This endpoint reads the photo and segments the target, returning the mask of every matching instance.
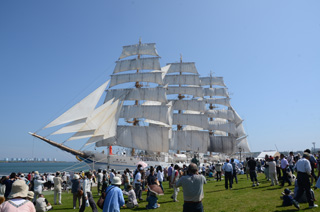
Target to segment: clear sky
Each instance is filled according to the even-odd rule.
[[[4,157],[52,157],[69,160],[72,156],[31,137],[28,132],[37,131],[105,81],[111,73],[124,45],[136,44],[141,36],[143,42],[156,43],[162,66],[170,62],[178,62],[182,53],[184,61],[195,62],[200,75],[207,76],[212,71],[217,76],[223,76],[231,94],[233,106],[244,120],[245,129],[249,136],[248,141],[252,151],[272,150],[277,147],[279,151],[300,150],[312,147],[312,142],[316,142],[316,147],[320,147],[320,100],[319,96],[320,86],[320,0],[270,0],[266,1],[252,0],[130,0],[89,1],[85,0],[0,0],[0,88],[1,96],[0,111],[1,115],[0,128],[0,159]]]

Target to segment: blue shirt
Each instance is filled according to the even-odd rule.
[[[233,173],[233,168],[231,164],[226,162],[223,166],[222,169],[222,170],[226,172],[230,172]]]
[[[105,199],[103,208],[103,212],[120,212],[120,207],[124,205],[125,203],[123,196],[122,190],[119,187],[111,185],[106,190],[107,195]]]

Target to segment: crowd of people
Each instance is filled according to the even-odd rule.
[[[286,156],[283,154],[275,157],[266,155],[264,160],[255,159],[251,157],[242,162],[236,160],[232,158],[227,160],[223,163],[219,161],[212,163],[200,164],[195,157],[189,165],[184,165],[181,167],[177,164],[172,164],[168,167],[144,167],[140,164],[133,170],[125,169],[122,174],[114,170],[103,170],[75,173],[69,174],[65,172],[52,174],[40,174],[37,171],[31,172],[26,176],[22,173],[13,173],[9,176],[2,177],[0,184],[0,212],[13,211],[12,207],[23,209],[23,211],[48,211],[52,209],[52,205],[48,202],[43,193],[44,189],[53,191],[54,197],[53,205],[62,204],[62,199],[61,195],[62,191],[71,192],[73,196],[73,201],[72,205],[73,209],[79,208],[79,212],[83,212],[85,208],[90,206],[94,212],[97,212],[99,206],[104,212],[113,211],[120,211],[120,207],[134,208],[139,206],[139,202],[143,201],[147,201],[146,209],[155,209],[159,207],[157,196],[164,193],[163,181],[168,181],[169,188],[173,188],[172,201],[178,202],[179,187],[183,187],[183,194],[184,200],[183,211],[203,211],[202,199],[204,198],[203,185],[209,180],[214,179],[217,181],[221,181],[223,175],[225,182],[225,189],[232,189],[234,183],[238,183],[237,174],[246,174],[248,180],[250,179],[253,187],[259,186],[259,182],[257,178],[257,173],[263,172],[267,180],[271,182],[271,186],[278,185],[284,186],[286,182],[290,186],[295,183],[294,193],[285,188],[282,198],[284,206],[293,205],[299,209],[301,202],[308,202],[310,208],[318,207],[314,202],[314,197],[312,187],[313,182],[317,182],[317,177],[315,171],[319,163],[311,153],[308,148],[301,157],[299,154],[295,156],[292,152]],[[93,198],[92,191],[93,184],[97,184],[97,195],[101,196],[97,205]],[[142,191],[147,191],[147,198],[142,200]],[[128,196],[127,201],[124,200],[124,196]],[[316,186],[320,187],[320,180]]]

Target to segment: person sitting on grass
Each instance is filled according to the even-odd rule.
[[[156,195],[157,194],[152,191],[151,192],[150,190],[149,195],[147,198],[148,205],[145,207],[148,209],[155,209],[161,206],[160,205],[160,204],[157,203],[158,199]]]
[[[46,200],[48,199],[45,199],[43,194],[40,194],[38,199],[36,200],[35,204],[36,212],[45,212],[51,210],[52,208],[51,204]]]
[[[128,201],[126,201],[126,206],[127,208],[131,208],[138,207],[138,204],[135,193],[133,189],[132,185],[128,184],[130,185],[127,185],[127,188],[128,192],[124,190],[122,191],[124,195],[127,195],[128,197]]]
[[[285,190],[284,188],[284,192],[282,192],[283,197],[282,195],[281,198],[282,200],[283,198],[282,206],[290,206],[294,205],[297,209],[300,209],[299,205],[293,198],[291,192],[287,187]]]

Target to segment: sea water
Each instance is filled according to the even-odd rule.
[[[72,162],[11,162],[7,163],[4,162],[0,163],[0,176],[8,175],[13,172],[15,172],[28,173],[34,171],[39,171],[39,173],[53,173],[57,171],[61,171],[76,172],[89,170],[90,168],[86,163]]]

